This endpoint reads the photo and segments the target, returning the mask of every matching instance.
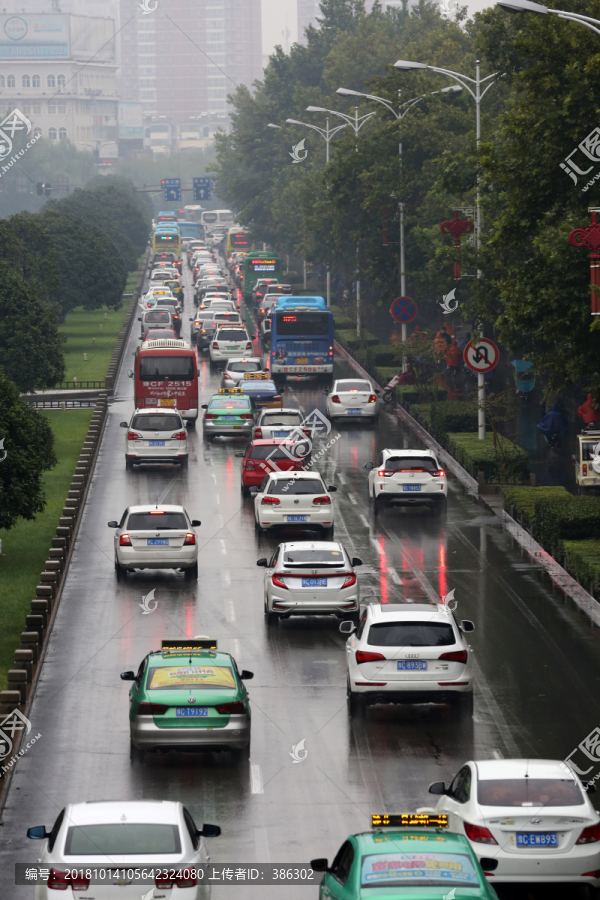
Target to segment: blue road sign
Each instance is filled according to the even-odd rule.
[[[204,200],[210,200],[212,195],[211,188],[211,177],[197,177],[193,179],[194,200],[197,202]]]
[[[172,178],[170,179],[164,179],[162,183],[164,190],[164,199],[167,201],[172,201],[181,202],[181,182],[179,178]]]
[[[390,313],[395,320],[402,323],[407,323],[413,320],[417,314],[417,305],[414,300],[406,296],[401,296],[394,300],[390,308]]]

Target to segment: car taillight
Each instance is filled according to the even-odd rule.
[[[266,312],[266,311],[264,308],[260,310],[260,313],[264,315]]]
[[[444,470],[434,470],[430,472],[430,475],[436,477],[445,477],[446,474]]]
[[[379,477],[389,477],[394,473],[391,471],[383,470],[379,470],[377,474],[378,474]]]
[[[583,463],[582,466],[582,472],[584,476],[587,476],[588,472],[588,468],[586,463]]]
[[[206,412],[204,418],[207,419],[216,419],[219,417],[217,416],[219,415]]]
[[[317,497],[313,499],[313,505],[324,505],[331,504],[331,500],[329,496],[320,496],[322,497]]]
[[[195,545],[196,541],[195,534],[190,532],[188,532],[185,537],[184,544],[184,546],[189,545]]]
[[[370,662],[380,660],[386,660],[383,654],[375,652],[358,650],[356,653],[356,662],[359,663]]]
[[[331,398],[330,398],[333,403],[341,403],[340,398],[336,395],[332,395]]]
[[[496,841],[488,828],[464,822],[465,832],[469,839],[475,842],[489,844],[496,844]]]
[[[120,536],[120,541],[119,539],[120,546],[132,546],[130,536],[126,533],[125,533]]]
[[[467,649],[458,651],[448,652],[443,654],[438,658],[441,660],[453,661],[463,663],[467,663],[468,653]]]
[[[350,573],[346,575],[346,579],[342,587],[344,588],[355,585],[357,581],[357,577],[355,573]]]
[[[72,874],[51,868],[49,877],[46,883],[48,888],[56,890],[66,890],[70,887],[74,891],[83,891],[89,888],[90,879],[84,877],[82,873]]]
[[[247,342],[246,349],[251,349],[252,347],[252,342],[248,341],[250,342]]]
[[[155,879],[156,888],[163,890],[170,890],[175,886],[181,888],[197,886],[197,879],[194,874],[194,869],[180,869],[177,871],[170,871],[168,875],[157,875]]]
[[[245,711],[244,703],[240,701],[231,702],[217,705],[215,708],[217,712],[221,714],[228,715],[243,714]]]
[[[218,344],[217,342],[213,342],[213,349],[218,349]]]
[[[288,589],[286,584],[282,581],[283,573],[274,573],[272,577],[272,583],[276,586],[284,589]]]
[[[254,433],[254,438],[257,439],[262,439],[262,430],[261,428],[257,428]]]
[[[586,844],[598,842],[600,839],[600,822],[584,828],[576,844]]]
[[[376,402],[377,398],[375,394],[373,394],[369,396],[368,401],[369,403],[374,402]]]
[[[262,498],[261,505],[280,505],[280,501],[277,497],[266,496]]]
[[[141,437],[141,435],[135,432],[131,431],[129,431],[127,436],[128,440],[133,440],[142,438]]]
[[[282,400],[282,396],[279,394],[277,394],[273,396],[272,400],[275,401],[280,401]]]
[[[172,439],[182,440],[186,440],[187,436],[187,434],[185,430],[176,433],[172,435]]]
[[[254,471],[255,469],[255,465],[253,461],[248,461],[246,464],[246,470]]]
[[[254,417],[252,413],[245,413],[247,414],[242,414],[241,413],[240,418],[245,419],[253,419]]]
[[[144,702],[139,704],[137,712],[138,715],[162,715],[166,713],[169,708],[167,705],[155,703]]]

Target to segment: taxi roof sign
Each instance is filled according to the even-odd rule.
[[[218,390],[218,394],[222,395],[225,394],[229,395],[232,394],[242,394],[245,392],[239,388],[222,388]]]
[[[433,815],[429,814],[411,813],[406,813],[402,814],[372,814],[372,827],[403,827],[410,828],[435,827],[448,828],[448,816],[444,814]]]
[[[214,639],[207,638],[205,639],[180,639],[162,640],[161,645],[161,649],[162,653],[184,653],[186,656],[190,651],[197,650],[217,650],[217,641]]]
[[[261,380],[262,381],[266,380],[270,380],[270,377],[268,373],[248,373],[243,375],[243,381]]]

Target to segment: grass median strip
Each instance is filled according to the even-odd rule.
[[[25,630],[25,617],[30,611],[30,601],[35,598],[35,589],[39,582],[60,517],[83,442],[89,427],[93,409],[40,411],[49,419],[55,438],[55,450],[59,463],[44,475],[44,485],[47,501],[44,511],[31,521],[21,519],[15,527],[7,531],[0,529],[0,538],[2,542],[2,554],[0,558],[0,691],[6,688],[7,672],[13,665],[13,653],[20,643],[20,633]]]

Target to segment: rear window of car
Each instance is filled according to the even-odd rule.
[[[237,398],[219,398],[221,399],[212,400],[209,404],[209,410],[238,410],[249,411],[251,407],[249,399]]]
[[[170,315],[169,311],[165,310],[154,310],[147,312],[144,316],[144,322],[147,324],[170,323]]]
[[[206,689],[237,689],[232,667],[228,666],[207,664],[203,661],[192,665],[178,665],[174,662],[172,666],[165,666],[149,668],[146,686],[148,690],[185,690],[197,688]]]
[[[389,457],[384,463],[385,469],[389,471],[431,471],[439,468],[435,460],[430,457]]]
[[[252,459],[267,460],[287,460],[296,459],[290,449],[288,453],[279,445],[273,444],[271,445],[259,445],[252,448],[248,458]]]
[[[276,412],[264,416],[261,420],[261,425],[269,427],[274,427],[278,425],[285,426],[296,426],[302,423],[302,414]]]
[[[181,852],[181,841],[177,825],[165,824],[119,822],[106,824],[87,824],[83,826],[73,826],[68,829],[66,839],[64,852],[66,856],[85,856],[89,857],[106,854],[112,856],[126,855],[173,854]]]
[[[337,391],[341,392],[364,391],[370,391],[371,389],[369,383],[362,381],[345,381],[337,383]]]
[[[165,328],[166,329],[156,329],[148,330],[146,337],[147,341],[153,340],[157,340],[172,339],[176,340],[178,338],[174,330]]]
[[[261,362],[231,362],[227,367],[227,371],[232,372],[241,372],[239,373],[256,372],[261,371]]]
[[[513,806],[517,807],[528,806],[568,806],[584,804],[584,801],[579,786],[571,779],[519,778],[515,779],[477,780],[478,804],[486,806]]]
[[[168,307],[173,309],[177,308],[179,304],[177,299],[168,297],[163,297],[158,300],[158,305],[162,307]]]
[[[247,332],[243,329],[228,329],[219,331],[216,337],[216,340],[227,343],[228,342],[248,341],[249,339]]]
[[[162,530],[169,530],[180,529],[187,530],[189,526],[186,517],[183,513],[173,512],[164,512],[160,515],[155,513],[144,512],[130,514],[126,528],[129,531]]]
[[[332,550],[314,548],[310,549],[297,549],[284,552],[284,565],[303,565],[307,566],[324,564],[330,566],[332,565],[341,567],[345,565],[344,556],[342,552],[338,550]]]
[[[225,312],[215,312],[213,315],[213,321],[218,322],[231,322],[235,324],[237,319],[238,323],[241,320],[238,313],[234,312],[229,313],[224,311]]]
[[[372,624],[369,630],[367,643],[374,646],[405,647],[428,647],[455,645],[456,641],[451,625],[443,623],[431,622],[385,622]]]
[[[171,414],[160,415],[154,414],[140,415],[134,416],[130,427],[133,429],[151,431],[169,431],[180,430],[183,426],[179,416]]]
[[[327,492],[325,487],[320,479],[282,479],[278,480],[272,480],[266,493],[274,495],[288,494],[295,495],[322,494]]]

